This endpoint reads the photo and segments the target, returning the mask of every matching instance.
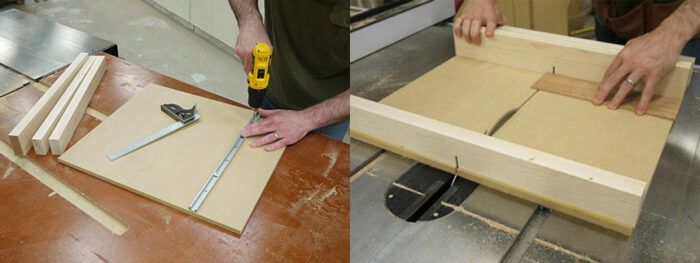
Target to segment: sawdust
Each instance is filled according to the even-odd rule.
[[[455,211],[471,217],[476,219],[486,224],[492,228],[509,234],[514,236],[518,235],[519,231],[515,229],[495,221],[482,216],[467,210],[463,207],[456,205],[450,204],[445,202],[441,202],[443,206],[451,208]]]
[[[337,194],[337,189],[334,187],[322,193],[321,192],[321,188],[318,188],[306,196],[301,198],[297,201],[291,205],[291,211],[295,213],[303,207],[307,205],[312,207],[318,210],[325,201],[327,199],[332,196]]]
[[[78,191],[63,182],[30,160],[26,158],[16,156],[11,148],[7,144],[0,142],[0,155],[4,156],[20,168],[36,179],[48,188],[58,193],[61,197],[92,218],[116,235],[123,235],[128,229],[128,225],[109,213],[103,208]]]
[[[535,241],[536,243],[545,247],[562,253],[577,259],[577,261],[579,261],[598,262],[584,255],[581,255],[572,251],[555,244],[536,238]]]
[[[337,149],[333,149],[332,152],[328,153],[323,153],[321,156],[329,159],[329,163],[322,174],[323,177],[327,177],[331,170],[335,165],[337,161],[338,156],[338,152]]]
[[[2,179],[5,179],[11,174],[15,171],[15,167],[12,165],[10,165],[5,171],[3,175]]]
[[[407,186],[403,185],[399,183],[393,182],[392,185],[405,190],[421,196],[424,196],[424,194],[418,191]]]

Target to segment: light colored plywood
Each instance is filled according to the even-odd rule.
[[[351,117],[350,131],[353,138],[361,140],[443,170],[453,172],[455,165],[455,156],[459,159],[460,167],[459,175],[485,185],[546,206],[620,232],[626,234],[630,234],[638,218],[646,182],[623,176],[557,156],[484,135],[462,128],[385,105],[351,96]]]
[[[59,161],[110,182],[235,232],[242,232],[283,151],[266,152],[262,149],[248,147],[253,138],[246,141],[197,212],[192,214],[187,208],[236,139],[238,135],[252,115],[252,111],[152,84],[136,95],[61,156]],[[170,124],[174,121],[159,109],[162,103],[175,103],[187,108],[196,104],[200,120],[143,148],[112,162],[107,159],[108,154]]]
[[[588,101],[592,101],[598,89],[598,83],[576,79],[560,75],[556,75],[547,73],[542,76],[538,81],[533,84],[532,88],[583,100]],[[653,116],[670,120],[675,120],[677,114],[681,103],[681,99],[669,98],[655,95],[652,99],[646,114]],[[641,96],[641,92],[634,92],[629,94],[620,106],[620,109],[635,112],[637,104],[639,103]]]
[[[49,137],[49,144],[53,155],[61,155],[65,150],[69,141],[78,125],[94,93],[104,74],[106,68],[106,64],[104,60],[104,56],[94,56],[93,64],[89,65],[89,70],[74,95]]]
[[[511,142],[593,166],[645,182],[650,182],[673,121],[650,116],[638,116],[632,112],[624,110],[613,111],[604,106],[593,106],[590,102],[545,92],[538,92],[500,129],[496,132],[494,136]]]
[[[556,67],[556,74],[599,83],[605,71],[616,55],[623,46],[563,36],[505,26],[498,28],[493,38],[483,38],[481,46],[471,45],[460,39],[455,40],[456,55],[464,57],[474,58],[478,60],[500,64],[542,73],[551,72]],[[680,56],[676,65],[659,83],[655,90],[655,94],[670,98],[682,99],[688,84],[694,58]]]
[[[95,58],[94,56],[90,56],[73,79],[68,87],[61,96],[45,119],[42,124],[32,138],[32,144],[37,155],[45,155],[49,150],[49,144],[48,140],[51,133],[60,119],[73,96],[87,74],[91,66],[94,62]]]
[[[384,104],[456,125],[476,132],[483,133],[491,128],[507,111],[517,108],[533,94],[534,90],[530,88],[535,81],[540,78],[541,74],[511,67],[460,57],[454,57],[381,101]]]
[[[31,148],[31,138],[36,132],[59,98],[63,93],[79,70],[88,58],[88,53],[80,53],[72,62],[64,72],[34,105],[10,132],[8,135],[10,142],[15,154],[22,156],[26,155]]]

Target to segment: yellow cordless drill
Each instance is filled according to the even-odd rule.
[[[270,47],[266,44],[261,42],[256,44],[253,53],[254,60],[252,69],[248,74],[248,82],[249,86],[248,91],[249,96],[248,103],[250,107],[256,110],[262,106],[263,101],[267,87],[269,83],[269,67],[271,54],[272,52]]]

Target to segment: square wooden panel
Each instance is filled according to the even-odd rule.
[[[247,139],[196,213],[187,208],[238,137],[240,132],[252,116],[253,111],[167,88],[151,84],[132,98],[98,126],[60,156],[59,161],[92,175],[235,232],[242,232],[284,150],[267,152],[261,148],[250,148],[249,143],[257,138]],[[107,155],[173,123],[173,119],[160,110],[160,104],[174,103],[186,108],[196,104],[200,120],[114,161],[108,160]]]

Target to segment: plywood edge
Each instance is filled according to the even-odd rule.
[[[588,101],[592,101],[598,89],[598,83],[577,79],[561,75],[548,73],[544,75],[533,84],[532,88],[535,89]],[[662,97],[664,96],[655,95],[651,102],[647,111],[649,115],[673,121],[676,117],[681,103],[681,99]],[[636,112],[636,107],[641,97],[640,92],[634,92],[634,94],[630,94],[626,100],[620,105],[620,109]]]
[[[594,82],[599,82],[617,53],[621,50],[624,46],[524,29],[504,26],[496,30],[494,37],[482,39],[482,44],[478,46],[469,44],[455,37],[455,47],[457,55],[534,71],[543,73],[552,72],[555,67],[555,72],[561,75]],[[680,56],[674,68],[660,81],[655,90],[655,94],[672,98],[682,99],[689,82],[694,59],[689,57]]]
[[[72,99],[49,137],[49,144],[53,155],[60,155],[65,151],[71,137],[84,113],[91,98],[94,92],[101,80],[106,68],[104,61],[104,56],[97,56],[80,86]]]
[[[641,210],[642,199],[647,183],[501,140],[360,98],[351,95],[351,115],[350,134],[352,138],[366,142],[446,171],[454,171],[454,159],[456,155],[459,159],[461,176],[501,191],[526,199],[618,232],[629,235],[634,227]]]
[[[109,178],[100,176],[99,174],[93,173],[78,166],[66,161],[59,155],[58,162],[84,173],[95,177],[106,182],[121,188],[126,189],[139,195],[155,201],[166,206],[185,213],[221,228],[235,233],[239,235],[242,234],[242,229],[240,230],[232,228],[213,220],[196,213],[193,213],[189,210],[167,202],[154,196],[144,193],[135,189],[119,183],[109,179]]]
[[[95,58],[94,56],[90,56],[80,69],[77,74],[70,83],[67,89],[63,93],[49,113],[41,125],[32,138],[32,144],[35,150],[35,153],[39,155],[45,155],[49,150],[49,145],[48,138],[51,133],[64,112],[68,104],[79,86],[82,82],[90,67],[94,62]]]
[[[16,155],[23,156],[27,154],[31,148],[31,137],[38,129],[42,122],[68,85],[88,58],[88,53],[80,53],[54,83],[30,109],[15,126],[8,135],[13,150]]]

